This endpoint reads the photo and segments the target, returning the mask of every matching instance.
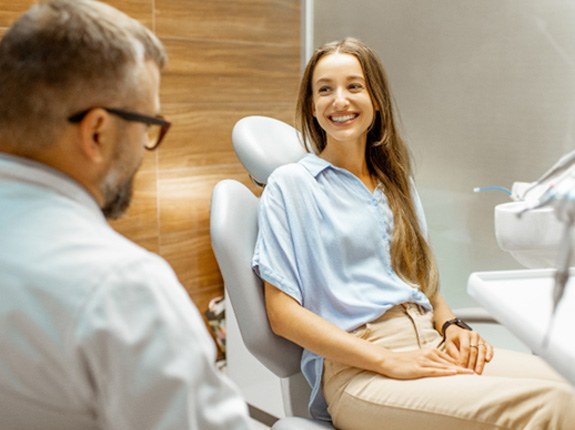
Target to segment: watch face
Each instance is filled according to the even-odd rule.
[[[471,331],[473,331],[473,329],[467,324],[463,321],[458,318],[457,318],[444,322],[442,329],[443,335],[444,336],[445,336],[445,332],[449,326],[454,325],[456,325],[461,328]]]

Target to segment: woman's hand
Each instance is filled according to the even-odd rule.
[[[493,347],[488,343],[476,332],[463,329],[455,325],[451,325],[446,330],[445,337],[446,335],[445,347],[446,352],[457,361],[458,364],[469,369],[472,369],[476,374],[482,374],[484,367],[493,357]]]
[[[387,351],[383,363],[384,368],[381,373],[391,378],[400,379],[415,379],[425,377],[452,376],[458,374],[473,374],[472,370],[466,367],[458,365],[457,360],[446,353],[434,348],[404,352],[395,352]]]

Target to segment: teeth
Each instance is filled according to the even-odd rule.
[[[337,116],[333,116],[331,117],[332,121],[337,122],[343,122],[348,121],[355,118],[355,115],[351,114],[349,115]]]

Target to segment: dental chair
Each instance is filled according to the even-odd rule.
[[[243,184],[234,180],[227,179],[219,182],[215,187],[212,194],[210,221],[210,229],[212,245],[224,282],[226,292],[236,317],[242,339],[248,351],[267,368],[281,379],[283,404],[286,416],[273,425],[272,430],[309,430],[334,429],[330,424],[309,418],[307,404],[311,391],[300,370],[301,348],[289,341],[276,335],[271,331],[265,309],[263,282],[251,269],[251,261],[258,231],[257,218],[258,198]],[[232,130],[232,142],[236,154],[254,182],[263,186],[271,172],[281,165],[297,161],[306,155],[298,132],[291,126],[275,119],[259,116],[248,116],[238,121]],[[490,323],[496,322],[485,311],[475,308],[467,308],[456,311],[457,316],[469,322]]]

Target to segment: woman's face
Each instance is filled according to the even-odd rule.
[[[356,57],[350,54],[334,53],[323,56],[317,63],[312,75],[312,111],[318,122],[327,135],[327,144],[339,142],[344,143],[360,143],[365,144],[367,133],[373,122],[375,111],[366,83],[362,68]]]

